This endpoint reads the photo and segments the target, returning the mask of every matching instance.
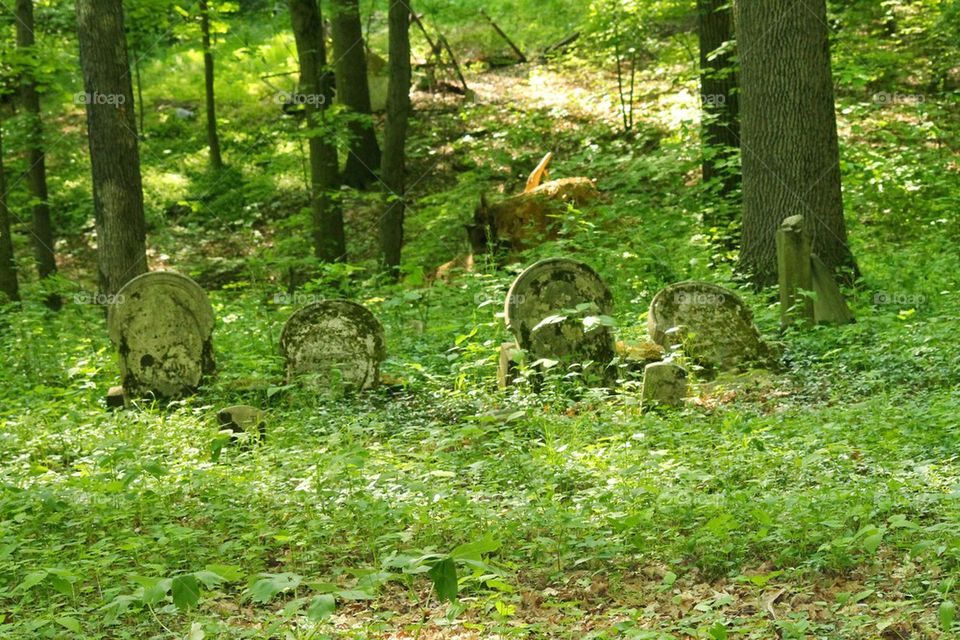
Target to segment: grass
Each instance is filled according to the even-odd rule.
[[[282,324],[296,308],[285,299],[287,269],[308,253],[299,150],[287,124],[278,123],[259,75],[291,64],[289,38],[278,35],[282,16],[257,27],[238,25],[219,56],[228,175],[206,174],[200,125],[149,114],[143,169],[151,222],[151,263],[187,272],[211,287],[219,374],[197,396],[164,406],[140,404],[135,411],[107,412],[101,398],[118,375],[101,308],[75,303],[51,315],[33,282],[21,311],[0,316],[0,622],[2,638],[699,638],[896,639],[953,637],[960,542],[960,460],[957,456],[960,364],[956,150],[955,96],[931,96],[922,104],[876,104],[856,91],[842,92],[839,105],[848,224],[865,279],[847,293],[859,322],[851,326],[779,332],[771,292],[742,291],[764,333],[783,353],[783,371],[695,379],[695,399],[678,412],[642,413],[632,391],[609,395],[551,380],[538,396],[522,385],[505,393],[495,388],[496,346],[507,337],[497,312],[516,270],[539,257],[567,252],[592,264],[612,287],[621,337],[642,340],[647,304],[662,285],[697,277],[736,287],[729,254],[715,248],[699,219],[708,206],[724,207],[698,185],[696,123],[684,119],[694,87],[680,63],[643,76],[644,111],[637,134],[613,133],[608,70],[579,61],[469,76],[480,97],[475,105],[420,95],[410,150],[414,185],[405,284],[390,287],[337,269],[297,290],[304,295],[342,295],[365,302],[385,324],[390,356],[383,369],[399,384],[353,399],[326,399],[285,385],[277,344]],[[569,211],[561,238],[502,271],[485,270],[425,287],[430,270],[463,249],[460,230],[481,192],[512,191],[545,150],[557,151],[557,175],[589,174],[608,193],[605,202],[587,211]],[[90,289],[89,247],[82,233],[89,210],[78,113],[67,107],[55,122],[77,147],[51,154],[63,222],[69,222],[65,292]],[[148,101],[199,93],[199,62],[186,46],[161,50],[146,69]],[[268,411],[267,441],[259,445],[225,447],[214,418],[218,408],[243,401]],[[375,199],[347,192],[345,201],[359,268],[371,265],[372,245],[359,231],[378,211]],[[175,216],[164,212],[182,199],[193,207]],[[458,599],[447,603],[453,570],[458,578]],[[533,20],[524,38],[544,40]]]

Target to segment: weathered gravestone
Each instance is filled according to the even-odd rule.
[[[188,277],[172,272],[152,272],[135,277],[118,292],[108,311],[108,324],[110,339],[118,347],[124,392],[132,396],[152,395],[163,398],[174,398],[192,392],[198,387],[203,376],[215,372],[215,364],[212,337],[214,322],[213,310],[203,289]]]
[[[769,365],[771,360],[770,348],[764,343],[753,321],[752,313],[740,297],[730,290],[705,282],[689,281],[670,285],[659,292],[651,303],[648,315],[648,332],[652,340],[668,349],[680,343],[686,355],[699,364],[714,369],[735,369],[755,365]]]
[[[682,404],[687,391],[687,372],[683,367],[669,362],[659,362],[646,365],[644,369],[642,392],[642,399],[645,407],[658,405],[677,406]]]
[[[567,364],[592,362],[605,379],[612,376],[608,366],[614,357],[614,337],[609,318],[613,305],[612,295],[600,276],[590,267],[575,260],[564,258],[551,258],[540,261],[529,267],[518,276],[509,290],[505,307],[506,326],[516,338],[517,344],[534,362],[543,359],[554,360]]]
[[[365,307],[347,300],[328,300],[309,305],[297,311],[285,324],[280,341],[281,352],[286,361],[288,383],[302,379],[312,388],[320,392],[340,391],[345,392],[366,390],[376,387],[380,381],[379,367],[386,356],[384,330],[377,318]]]
[[[221,430],[231,432],[231,440],[258,441],[266,438],[266,417],[263,411],[250,405],[233,405],[220,410],[217,414],[217,420]]]
[[[816,254],[811,254],[812,285],[815,293],[814,308],[814,316],[816,324],[844,324],[854,322],[854,317],[849,309],[831,270]]]

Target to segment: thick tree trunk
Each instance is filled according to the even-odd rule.
[[[76,0],[81,65],[83,70],[98,249],[98,269],[101,294],[112,296],[130,279],[147,271],[145,244],[145,221],[138,144],[121,0]]]
[[[700,79],[703,120],[701,135],[704,152],[702,167],[704,183],[719,179],[721,195],[728,195],[737,191],[740,185],[740,172],[722,166],[735,156],[740,143],[739,110],[735,64],[735,51],[731,48],[716,56],[710,56],[725,43],[734,40],[734,27],[730,0],[698,0],[698,28],[700,55]]]
[[[368,81],[365,49],[360,18],[359,0],[331,0],[332,13],[331,26],[335,66],[337,101],[353,113],[368,116],[372,113]],[[371,121],[355,121],[350,124],[351,139],[343,179],[349,186],[362,188],[373,182],[380,167],[380,151]]]
[[[217,129],[215,92],[214,87],[214,61],[211,46],[209,6],[207,0],[199,0],[199,6],[201,22],[202,40],[204,55],[204,68],[206,103],[207,134],[211,166],[214,170],[220,170],[223,166]]]
[[[390,73],[388,89],[386,124],[382,162],[382,178],[387,191],[386,211],[381,218],[380,227],[381,252],[383,265],[395,278],[398,274],[403,242],[403,230],[405,211],[405,148],[410,106],[410,93],[411,75],[409,31],[411,10],[407,0],[393,0],[389,12],[389,67]]]
[[[790,215],[804,215],[813,238],[813,249],[831,269],[845,268],[856,274],[855,262],[847,241],[842,202],[838,141],[831,74],[825,0],[746,0],[736,3],[741,72],[741,137],[744,206],[741,269],[760,287],[777,281],[775,234],[781,222]]]
[[[341,205],[336,193],[339,187],[339,169],[336,145],[321,134],[309,138],[311,186],[311,203],[313,214],[313,237],[316,258],[326,262],[343,261],[346,255],[344,225]],[[322,19],[318,2],[314,0],[290,0],[291,19],[300,63],[300,97],[305,105],[308,118],[308,126],[319,126],[324,118],[333,93],[332,81],[327,69],[326,52]]]
[[[7,188],[4,168],[2,134],[2,123],[0,123],[0,295],[6,296],[7,301],[19,301],[19,293],[16,267],[13,250],[11,231],[11,215],[7,205]]]
[[[33,201],[32,210],[32,237],[39,278],[45,278],[56,273],[53,232],[49,205],[40,99],[31,68],[21,78],[20,99],[29,119],[27,185]],[[16,0],[17,47],[23,55],[34,57],[34,46],[35,42],[33,0]],[[59,296],[51,296],[46,303],[55,309],[60,306]]]

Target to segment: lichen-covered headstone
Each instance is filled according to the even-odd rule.
[[[642,399],[645,407],[661,405],[668,406],[681,406],[687,390],[687,371],[680,366],[669,362],[658,362],[646,365],[643,376]]]
[[[163,398],[174,398],[193,392],[199,385],[203,376],[216,371],[212,341],[214,313],[204,290],[188,277],[172,272],[152,272],[135,277],[118,292],[108,311],[109,336],[118,349],[124,391],[131,396],[151,395]]]
[[[517,344],[529,354],[531,363],[542,359],[556,360],[567,364],[593,362],[604,371],[614,357],[614,338],[609,316],[613,306],[613,298],[605,283],[592,268],[575,260],[564,258],[551,258],[535,263],[520,274],[509,289],[505,309],[506,326],[517,339]]]
[[[380,381],[379,367],[386,355],[384,332],[381,324],[369,310],[359,304],[345,300],[329,300],[315,303],[298,310],[286,323],[280,339],[281,352],[286,361],[288,382],[303,380],[312,388],[320,392],[337,392],[360,391],[376,387]]]
[[[752,312],[737,294],[725,288],[706,282],[689,281],[671,285],[660,291],[651,303],[648,315],[648,332],[652,340],[668,349],[680,343],[687,356],[702,365],[721,370],[744,368],[753,365],[768,366],[771,358],[769,347],[763,341],[753,321]]]

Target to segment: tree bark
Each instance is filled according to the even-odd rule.
[[[20,300],[15,260],[12,243],[11,228],[11,215],[7,205],[7,189],[3,158],[2,123],[0,123],[0,294],[6,295],[7,301],[16,301]]]
[[[721,196],[736,192],[740,185],[740,172],[720,167],[735,156],[740,144],[739,113],[739,103],[735,65],[735,50],[731,48],[711,59],[711,55],[725,43],[734,40],[734,27],[730,0],[698,0],[698,29],[700,56],[700,80],[703,121],[701,135],[704,152],[702,167],[704,183],[719,179]]]
[[[223,166],[219,138],[217,130],[215,93],[214,86],[214,61],[211,46],[209,5],[207,0],[199,0],[199,7],[201,23],[202,39],[204,54],[204,70],[206,103],[207,135],[211,167],[215,170],[220,170]]]
[[[360,18],[359,0],[332,0],[331,32],[335,62],[336,89],[337,101],[355,115],[370,116],[372,112],[368,81],[365,49]],[[343,179],[347,185],[358,188],[364,188],[375,180],[380,167],[380,151],[372,124],[368,117],[351,121],[349,126],[351,137]]]
[[[32,236],[38,273],[41,279],[54,275],[57,270],[54,248],[54,238],[49,207],[43,130],[40,99],[32,66],[28,66],[20,82],[20,99],[29,121],[27,162],[28,166],[26,174],[28,188],[32,199]],[[16,0],[17,49],[24,55],[35,61],[34,47],[35,43],[33,0]],[[48,306],[59,308],[61,302],[59,296],[50,296],[47,301]]]
[[[79,48],[84,80],[98,250],[99,291],[106,296],[112,296],[130,279],[147,271],[145,244],[145,221],[137,135],[121,0],[76,0]]]
[[[411,9],[407,0],[393,0],[388,14],[389,30],[389,67],[390,73],[388,89],[386,124],[382,162],[382,178],[387,191],[386,210],[380,221],[381,258],[384,266],[394,277],[398,277],[403,241],[403,229],[405,213],[405,148],[410,108],[410,93],[411,75],[409,31]]]
[[[775,283],[777,278],[775,236],[780,223],[790,215],[805,215],[813,241],[813,250],[834,270],[847,268],[849,276],[856,276],[856,265],[847,241],[842,200],[838,142],[831,71],[825,0],[744,0],[736,4],[741,71],[742,149],[744,214],[740,269],[759,287]]]
[[[316,0],[290,0],[291,19],[296,42],[300,67],[300,96],[305,106],[309,127],[321,128],[322,132],[309,138],[311,193],[311,205],[313,216],[313,235],[315,256],[321,261],[332,262],[345,260],[346,254],[344,225],[341,205],[336,193],[339,187],[339,167],[336,145],[329,140],[329,125],[326,121],[326,112],[333,95],[333,88],[327,65],[323,24],[319,4]]]

